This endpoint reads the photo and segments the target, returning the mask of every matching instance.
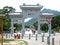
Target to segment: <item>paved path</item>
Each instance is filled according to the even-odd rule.
[[[29,45],[47,45],[47,43],[46,42],[48,41],[43,42],[42,41],[42,37],[38,37],[37,41],[36,38],[32,36],[30,40],[29,37],[25,37],[21,40],[23,40],[27,41]],[[46,38],[44,39],[46,40]]]
[[[28,42],[28,45],[44,45],[44,43],[43,42],[35,41],[31,39],[32,40],[24,40]]]
[[[28,36],[26,36],[21,40],[23,40],[27,41],[29,45],[48,45],[47,42],[47,37],[44,37],[44,42],[42,42],[42,37],[40,35],[36,41],[36,39],[33,35],[30,40]],[[60,36],[54,36],[55,39],[55,45],[59,45],[59,42]],[[51,36],[50,41],[50,45],[52,45],[52,38],[53,36]]]
[[[47,44],[47,37],[44,37],[44,42],[42,42],[42,37],[41,36],[38,36],[38,39],[36,40],[35,35],[31,36],[31,39],[29,40],[29,36],[27,35],[24,36],[23,39],[20,39],[20,40],[24,40],[27,41],[29,45],[49,45]],[[51,41],[51,45],[52,45],[52,37],[54,37],[55,38],[55,42],[56,44],[55,45],[59,45],[59,41],[60,41],[60,34],[58,34],[56,36],[51,36],[51,40],[50,41]],[[46,34],[47,35],[47,34]],[[58,44],[57,44],[58,43]]]

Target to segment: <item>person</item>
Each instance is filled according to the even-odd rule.
[[[34,28],[32,31],[34,35],[36,30]]]

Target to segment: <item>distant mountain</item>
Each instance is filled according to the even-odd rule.
[[[33,23],[37,21],[37,19],[35,18],[33,18],[24,24],[27,26],[34,24]]]
[[[44,9],[40,12],[45,13],[53,13],[55,15],[53,16],[60,15],[60,12],[58,11],[53,10],[49,9]],[[25,23],[26,26],[32,25],[33,23],[37,21],[38,20],[34,18]]]
[[[60,14],[60,12],[58,11],[53,10],[49,9],[45,9],[47,8],[44,9],[40,12],[45,13],[53,13],[55,15],[53,16],[58,15]]]

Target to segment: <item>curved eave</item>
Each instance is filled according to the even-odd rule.
[[[22,12],[15,12],[13,13],[9,13],[9,15],[22,15]]]
[[[34,10],[38,9],[42,9],[44,7],[42,6],[20,6],[21,9],[36,9]]]
[[[51,13],[42,13],[42,15],[49,16],[53,16],[53,14]]]
[[[22,18],[24,16],[20,13],[9,13],[9,17],[12,18]]]

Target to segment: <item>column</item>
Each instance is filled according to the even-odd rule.
[[[15,33],[14,32],[14,28],[13,19],[11,19],[11,34]]]
[[[24,18],[22,18],[22,34],[25,34],[25,27]]]
[[[52,23],[48,24],[48,29],[49,35],[52,33],[51,28],[51,24]]]
[[[51,29],[51,23],[48,24],[49,29],[48,27],[49,36],[48,41],[49,45],[50,45],[50,41]]]
[[[38,34],[41,34],[40,25],[40,18],[38,16]]]

